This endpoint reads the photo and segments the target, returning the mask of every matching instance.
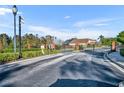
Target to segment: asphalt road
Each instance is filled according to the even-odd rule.
[[[51,58],[31,64],[23,66],[20,66],[7,71],[0,72],[0,86],[9,87],[53,87],[114,87],[118,86],[118,83],[124,80],[124,73],[121,72],[114,69],[114,68],[110,63],[109,65],[108,60],[104,59],[103,55],[105,50],[103,49],[98,49],[93,52],[92,50],[88,50],[84,52],[66,53],[62,56]],[[6,66],[9,67],[13,67],[16,65],[14,64],[10,66]]]

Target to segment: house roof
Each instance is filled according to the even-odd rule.
[[[87,39],[75,39],[70,42],[71,43],[88,43],[89,40],[93,41],[95,40],[89,39],[85,38]]]

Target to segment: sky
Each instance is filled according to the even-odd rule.
[[[112,6],[102,5],[77,5],[38,5],[18,5],[17,24],[17,32],[16,32],[18,35],[18,17],[19,15],[23,16],[24,20],[24,24],[22,24],[22,35],[26,34],[27,33],[38,34],[38,36],[40,36],[51,35],[63,40],[65,40],[71,38],[85,38],[96,39],[101,35],[102,35],[106,37],[115,37],[119,34],[118,33],[124,30],[124,6],[118,6],[110,5]],[[13,20],[12,5],[0,5],[0,34],[2,33],[6,33],[10,36],[13,36],[14,33],[13,28]]]

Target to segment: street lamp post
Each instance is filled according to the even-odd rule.
[[[14,17],[14,53],[16,53],[16,17],[18,10],[15,4],[12,9],[12,10]]]

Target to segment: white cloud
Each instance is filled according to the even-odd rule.
[[[12,9],[8,8],[0,8],[0,15],[5,15],[9,13],[12,13]],[[18,12],[18,14],[22,14],[22,12]]]
[[[60,29],[54,29],[49,27],[39,26],[29,26],[29,32],[33,33],[34,34],[38,34],[43,36],[48,35],[56,36],[57,37],[63,40],[65,40],[73,37],[82,38],[87,38],[96,39],[101,35],[105,36],[106,37],[110,37],[110,33],[111,33],[111,37],[117,35],[117,32],[112,31],[108,30],[97,30],[93,29],[95,30],[91,29],[82,29],[78,30],[75,32],[71,30],[67,29],[66,30]]]
[[[71,33],[70,32],[70,31],[66,29],[54,29],[49,27],[39,26],[29,26],[29,32],[31,32],[35,34],[38,33],[40,35],[45,35],[43,36],[48,35],[50,35],[55,36],[59,38],[64,40],[68,38],[70,38],[74,35]]]
[[[106,26],[110,24],[105,23],[97,23],[99,24],[95,24],[95,26]]]
[[[72,26],[77,27],[81,27],[94,26],[103,26],[108,25],[110,24],[108,23],[112,21],[116,19],[108,18],[103,18],[101,19],[95,19],[83,21],[79,21],[73,24],[75,25]]]
[[[0,8],[0,15],[4,15],[8,13],[12,13],[12,10],[8,8]]]
[[[106,36],[104,37],[112,37],[116,35],[116,32],[109,30],[102,30],[88,29],[82,29],[78,31],[75,35],[79,37],[80,38],[89,38],[96,39],[101,35]],[[110,35],[111,32],[111,36]]]
[[[72,17],[71,16],[65,16],[64,19],[68,19]]]

